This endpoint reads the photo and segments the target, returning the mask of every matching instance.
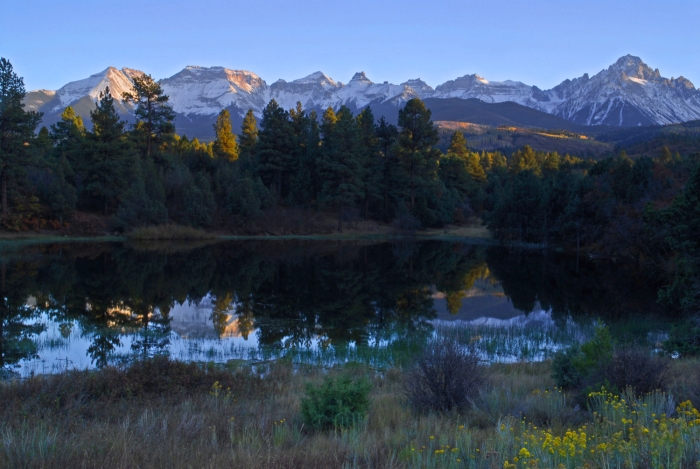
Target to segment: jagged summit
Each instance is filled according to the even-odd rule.
[[[410,79],[403,83],[402,82],[402,86],[408,86],[421,96],[421,97],[431,95],[435,90],[425,82],[419,78],[416,79]]]
[[[627,55],[617,60],[614,64],[609,67],[608,71],[619,74],[620,79],[634,78],[642,80],[658,79],[662,77],[658,69],[653,70],[638,57],[630,55]]]
[[[700,93],[687,78],[664,78],[658,69],[653,69],[636,56],[626,55],[592,76],[586,73],[579,77],[566,80],[548,91],[517,81],[491,81],[477,74],[467,74],[439,85],[434,88],[419,78],[408,80],[398,85],[387,82],[373,83],[364,72],[355,73],[347,84],[337,82],[320,70],[290,82],[280,80],[269,85],[254,72],[226,68],[221,66],[206,67],[190,65],[174,75],[159,82],[176,112],[188,119],[211,119],[226,107],[239,118],[250,108],[259,117],[270,99],[275,99],[284,109],[292,109],[298,101],[307,109],[338,108],[344,104],[354,109],[377,105],[397,107],[413,98],[474,98],[490,103],[513,102],[562,117],[579,124],[625,126],[676,123],[700,118]],[[56,119],[67,105],[73,106],[87,119],[100,92],[108,85],[116,98],[131,89],[133,78],[144,72],[127,68],[108,67],[102,71],[82,80],[71,82],[55,92],[44,90],[29,92],[25,101],[28,107],[45,113],[45,122]],[[120,112],[132,113],[134,109],[121,103]]]
[[[358,83],[370,85],[374,83],[373,82],[367,78],[367,77],[364,71],[360,72],[355,73],[349,83]]]

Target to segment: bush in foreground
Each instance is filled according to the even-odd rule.
[[[595,331],[594,337],[580,346],[573,346],[556,354],[552,363],[552,377],[557,385],[565,389],[573,389],[590,382],[590,377],[597,373],[613,359],[613,342],[608,328],[604,325],[597,325]]]
[[[600,374],[600,381],[607,383],[615,390],[622,391],[628,388],[632,388],[637,396],[647,394],[657,390],[667,390],[673,378],[669,359],[659,357],[651,355],[649,351],[638,349],[623,349],[615,352],[612,359],[602,367]]]
[[[327,377],[320,387],[316,388],[311,383],[306,386],[306,394],[301,401],[301,412],[305,424],[317,430],[333,428],[343,428],[352,426],[355,421],[363,420],[369,408],[369,393],[372,386],[367,379],[352,380],[348,375],[338,378]]]
[[[404,384],[404,392],[414,407],[419,410],[433,410],[442,412],[454,410],[459,410],[469,407],[471,400],[478,394],[479,390],[486,382],[487,374],[476,349],[472,346],[463,346],[450,339],[443,338],[431,341],[407,377]]]

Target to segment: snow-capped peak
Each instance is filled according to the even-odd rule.
[[[55,95],[59,98],[61,110],[88,95],[93,101],[97,100],[106,87],[110,88],[111,93],[115,98],[120,99],[123,93],[132,90],[132,77],[144,73],[139,71],[130,69],[119,70],[111,66],[106,69],[85,79],[76,81],[69,83],[57,91]]]
[[[421,98],[430,96],[434,91],[434,89],[422,80],[419,78],[415,79],[409,79],[401,85],[409,87],[417,93]]]
[[[189,66],[171,77],[160,81],[161,86],[165,94],[169,96],[174,110],[186,114],[216,114],[224,108],[236,103],[251,107],[258,108],[264,98],[259,94],[268,88],[267,84],[254,73],[243,70],[234,70],[223,67],[209,67]]]
[[[318,71],[305,77],[298,79],[292,81],[292,83],[303,84],[321,84],[322,86],[337,87],[338,85],[335,81],[322,72]]]
[[[590,78],[586,74],[579,79],[567,80],[549,92],[565,98],[552,112],[557,115],[576,122],[588,125],[620,125],[628,126],[675,123],[689,120],[700,119],[700,93],[686,80],[663,78],[658,69],[652,69],[637,56],[627,55],[617,60],[614,64]]]

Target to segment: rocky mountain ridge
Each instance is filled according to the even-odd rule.
[[[159,81],[178,116],[178,127],[205,121],[207,126],[222,109],[230,109],[235,117],[240,118],[250,108],[259,116],[269,101],[274,98],[284,109],[291,109],[300,101],[306,110],[323,110],[330,106],[335,109],[345,105],[356,111],[367,106],[389,109],[400,106],[414,97],[424,99],[475,98],[488,103],[512,102],[583,125],[631,126],[668,124],[700,119],[700,92],[685,78],[664,78],[657,69],[652,69],[639,58],[627,54],[608,68],[590,77],[587,73],[581,77],[565,81],[550,90],[544,90],[516,81],[490,81],[476,74],[462,76],[433,88],[420,79],[408,80],[400,85],[372,82],[364,72],[356,73],[347,84],[335,81],[320,71],[290,82],[281,79],[269,85],[253,72],[216,67],[189,66],[171,77]],[[27,93],[26,108],[45,112],[45,122],[54,122],[66,106],[72,105],[77,113],[87,117],[101,91],[108,85],[115,97],[130,89],[133,77],[143,73],[133,69],[109,67],[104,71],[66,85],[57,91],[41,90]],[[133,111],[129,104],[119,103],[119,111],[128,119]]]

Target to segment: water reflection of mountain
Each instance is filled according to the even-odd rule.
[[[508,319],[523,316],[523,311],[516,309],[499,284],[486,270],[485,277],[475,279],[471,288],[462,291],[461,300],[457,310],[449,304],[450,295],[442,292],[435,291],[432,295],[438,321],[469,321],[479,318],[485,318]]]
[[[91,342],[86,351],[95,366],[102,366],[127,345],[134,354],[147,355],[171,351],[173,335],[205,341],[234,338],[272,348],[304,347],[318,342],[325,346],[351,343],[359,345],[390,340],[422,340],[432,332],[431,319],[468,320],[483,317],[506,319],[544,309],[552,312],[552,317],[580,316],[614,318],[655,309],[654,291],[639,274],[620,265],[585,264],[564,256],[545,256],[537,252],[512,252],[453,242],[388,243],[308,241],[265,241],[261,242],[226,242],[195,246],[127,245],[116,243],[39,245],[0,254],[0,369],[38,356],[37,340],[47,341],[47,321],[69,331],[74,326]],[[36,304],[26,303],[31,296]]]
[[[248,334],[244,334],[239,325],[239,321],[234,308],[221,313],[219,320],[220,327],[218,329],[214,327],[212,318],[216,305],[215,299],[208,295],[197,302],[187,302],[175,305],[169,310],[170,326],[171,330],[182,338],[189,339],[220,339],[236,337],[242,337],[246,340]]]

